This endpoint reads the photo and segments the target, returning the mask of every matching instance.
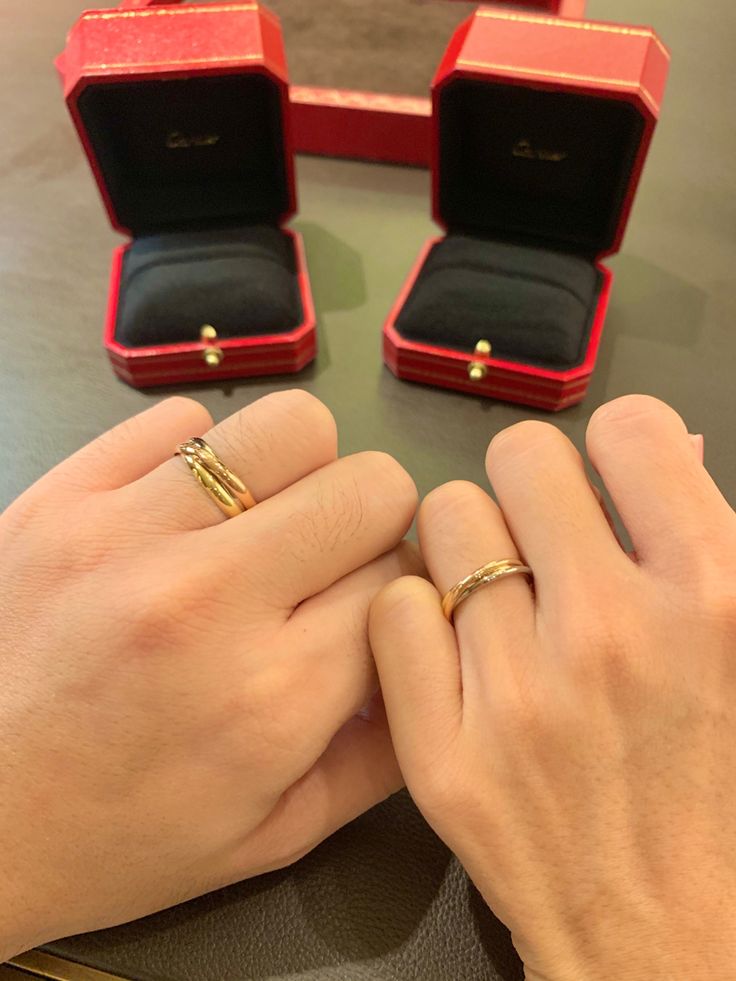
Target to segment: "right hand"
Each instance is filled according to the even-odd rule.
[[[417,495],[411,479],[391,457],[371,452],[337,460],[335,423],[326,407],[303,391],[269,395],[214,428],[205,438],[261,503],[240,517],[226,521],[173,451],[180,442],[212,426],[205,408],[185,399],[168,400],[102,437],[43,478],[0,517],[0,601],[4,624],[0,647],[0,961],[38,943],[123,922],[297,859],[332,832],[403,785],[380,705],[364,710],[377,688],[366,628],[368,604],[381,586],[403,573],[422,570],[415,551],[400,543],[414,516]]]
[[[424,501],[417,521],[422,552],[440,593],[491,559],[522,556],[534,571],[534,589],[519,575],[479,590],[457,610],[453,628],[442,615],[438,591],[424,579],[405,578],[383,590],[371,608],[371,636],[396,749],[408,787],[430,823],[461,860],[492,908],[511,930],[529,981],[736,981],[736,517],[695,454],[684,423],[672,409],[651,398],[629,396],[597,410],[587,430],[588,452],[633,540],[635,557],[623,551],[590,485],[581,456],[566,437],[548,423],[523,422],[493,439],[486,465],[500,508],[476,485],[454,482],[436,490]]]

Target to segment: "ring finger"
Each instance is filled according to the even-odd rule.
[[[519,554],[499,508],[481,488],[472,483],[457,481],[438,488],[425,499],[419,512],[418,527],[422,552],[432,578],[441,594],[485,564],[500,559],[519,559]],[[525,576],[513,575],[481,588],[456,609],[454,624],[463,655],[463,670],[468,663],[482,670],[487,663],[488,642],[505,646],[530,638],[534,629],[534,597]]]
[[[263,501],[337,458],[337,439],[335,422],[329,410],[313,396],[301,390],[290,390],[265,396],[223,421],[205,434],[204,438],[227,468],[243,481],[256,502]],[[171,459],[118,493],[140,513],[148,516],[157,530],[170,531],[189,530],[217,525],[227,519],[194,477],[187,464],[181,457],[174,457],[177,447],[171,446]]]

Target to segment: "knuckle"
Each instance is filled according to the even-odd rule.
[[[272,393],[256,401],[221,424],[212,432],[212,442],[216,449],[221,445],[233,460],[247,460],[251,467],[265,466],[275,457],[282,457],[287,448],[296,459],[307,457],[313,462],[326,463],[337,455],[337,437],[334,419],[328,409],[315,397],[301,390]]]
[[[455,745],[451,741],[439,746],[435,739],[435,749],[431,756],[424,754],[415,762],[410,776],[409,789],[420,810],[443,818],[464,810],[467,802],[467,785],[464,793],[458,793],[458,787],[463,787],[463,754],[456,751]]]
[[[638,394],[620,397],[598,408],[592,415],[588,425],[587,434],[588,440],[594,442],[601,438],[609,439],[614,433],[624,438],[628,433],[636,434],[650,430],[659,430],[664,425],[670,427],[673,423],[686,432],[686,427],[680,416],[667,404],[651,396]]]
[[[360,482],[354,479],[343,482],[328,482],[323,489],[322,497],[324,504],[322,518],[316,531],[318,535],[322,531],[326,530],[327,534],[325,545],[328,551],[343,543],[352,541],[360,535],[365,523],[366,502]],[[325,517],[328,519],[325,527]]]
[[[416,615],[416,605],[418,593],[430,587],[426,581],[418,577],[412,576],[405,576],[390,583],[383,588],[374,599],[370,611],[370,623],[372,628],[383,626],[391,627],[393,623],[401,624],[403,629]]]
[[[42,495],[31,490],[23,494],[7,507],[0,517],[3,536],[6,542],[20,540],[35,531],[37,525],[41,524],[48,513],[47,504]]]
[[[249,745],[258,745],[272,763],[288,765],[305,760],[314,749],[313,741],[305,737],[305,721],[311,701],[309,695],[315,686],[309,677],[299,678],[299,673],[290,661],[275,665],[269,670],[249,680],[248,690],[240,694],[236,701],[238,725],[241,732],[247,731]],[[326,749],[326,743],[320,749]]]
[[[208,409],[195,399],[180,395],[175,395],[166,398],[160,404],[162,409],[172,415],[197,421],[201,431],[208,429],[212,424],[212,419]]]
[[[706,618],[712,623],[725,630],[727,637],[736,638],[736,577],[732,574],[729,579],[711,574],[710,578],[706,580],[698,598],[701,602],[699,607],[705,611]]]
[[[177,598],[171,592],[160,589],[149,591],[135,598],[129,598],[124,604],[124,612],[121,619],[125,624],[126,639],[125,650],[134,658],[169,649],[179,632],[177,623],[184,612]]]
[[[394,503],[397,510],[403,512],[410,507],[413,511],[416,507],[418,495],[415,483],[403,466],[391,455],[382,451],[366,451],[353,458],[367,471],[364,479],[371,489],[375,488],[380,491],[382,499]]]
[[[646,659],[641,657],[641,652],[647,650],[650,645],[648,641],[649,633],[634,622],[600,613],[595,617],[590,617],[571,625],[569,635],[564,643],[565,659],[572,676],[578,685],[597,692],[606,692],[613,700],[625,697],[634,690],[645,684],[645,673]]]
[[[169,556],[146,569],[136,565],[135,576],[131,575],[132,559],[120,569],[123,581],[137,584],[117,599],[111,601],[111,612],[125,633],[125,648],[132,657],[177,651],[195,646],[205,649],[218,643],[216,627],[225,609],[214,602],[210,596],[204,603],[205,584],[213,581],[217,566],[204,564],[197,569],[182,569],[175,556]]]
[[[285,391],[273,393],[261,399],[259,405],[264,410],[264,418],[268,420],[269,427],[273,425],[274,414],[283,420],[288,426],[291,438],[311,443],[316,441],[328,443],[334,456],[337,449],[337,429],[335,419],[326,405],[309,392],[298,388]]]
[[[506,466],[510,462],[525,458],[549,443],[563,444],[567,442],[566,438],[556,426],[546,422],[534,420],[525,420],[502,431],[492,439],[488,449],[486,460],[489,469],[495,469],[501,466]]]
[[[312,499],[294,514],[293,524],[299,543],[297,547],[301,558],[306,559],[314,551],[327,554],[359,537],[365,526],[366,503],[360,481],[355,474],[345,479],[334,480],[329,476],[322,476],[318,480]]]
[[[487,509],[489,498],[484,490],[472,482],[459,480],[447,483],[431,491],[424,500],[420,508],[420,527],[431,526],[433,530],[454,529],[465,526],[471,516],[480,508]]]
[[[496,723],[502,730],[506,737],[512,737],[515,742],[520,743],[534,742],[547,733],[550,722],[549,708],[545,709],[541,695],[532,687],[515,685],[500,685],[494,699],[495,704],[494,713]]]
[[[212,434],[215,450],[221,444],[228,459],[232,460],[234,465],[238,461],[247,460],[251,466],[259,466],[265,464],[275,449],[273,431],[273,419],[257,410],[253,412],[249,406],[216,428]]]

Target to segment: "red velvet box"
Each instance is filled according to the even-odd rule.
[[[126,9],[85,11],[69,33],[66,49],[57,62],[67,104],[102,195],[112,225],[132,239],[114,252],[104,341],[117,376],[134,385],[143,386],[299,371],[315,357],[315,317],[301,236],[283,226],[296,209],[287,70],[279,21],[255,2],[146,7],[145,0],[131,0]]]
[[[384,358],[398,377],[557,411],[583,400],[596,362],[613,276],[601,260],[619,249],[658,116],[669,68],[669,54],[652,29],[480,10],[457,28],[433,81],[433,215],[447,233],[425,244],[384,326]]]

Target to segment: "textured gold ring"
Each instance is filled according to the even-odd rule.
[[[508,576],[522,574],[533,579],[532,569],[517,559],[502,559],[490,562],[480,568],[454,585],[444,596],[442,602],[442,611],[447,620],[452,624],[455,609],[478,589]]]
[[[197,480],[224,515],[229,518],[237,517],[254,506],[256,502],[246,485],[220,460],[203,438],[195,437],[180,445],[176,454],[182,456]]]

